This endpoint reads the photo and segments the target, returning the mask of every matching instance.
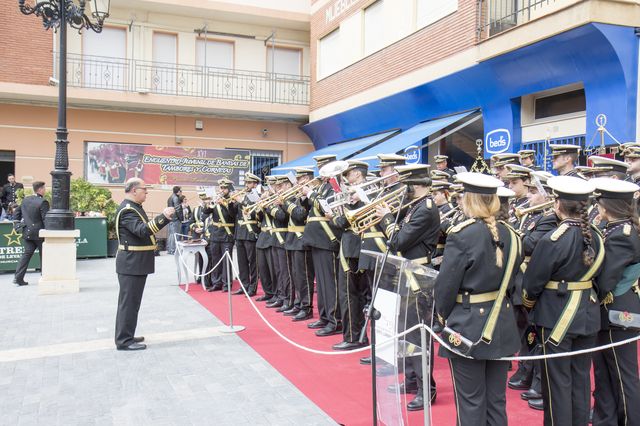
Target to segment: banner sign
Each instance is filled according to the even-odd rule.
[[[174,186],[172,185],[182,185],[215,186],[217,181],[223,178],[229,179],[239,186],[244,185],[244,174],[251,168],[251,153],[247,150],[215,149],[184,147],[174,147],[94,142],[86,142],[85,175],[88,181],[95,184],[120,184],[132,177],[139,177],[148,184]]]
[[[25,250],[22,240],[22,234],[15,230],[12,222],[0,222],[0,271],[15,271],[18,263]],[[40,258],[39,251],[36,251],[27,268],[40,268]]]

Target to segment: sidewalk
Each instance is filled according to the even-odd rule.
[[[237,336],[220,333],[216,328],[221,322],[175,285],[176,274],[173,256],[156,257],[156,273],[148,278],[139,319],[137,335],[145,336],[148,350],[136,352],[116,352],[113,339],[118,287],[114,259],[80,260],[77,267],[82,291],[77,294],[54,296],[37,296],[38,273],[29,272],[25,278],[31,285],[18,288],[11,284],[13,277],[10,273],[0,274],[0,378],[0,425],[250,425],[335,425],[331,419]]]

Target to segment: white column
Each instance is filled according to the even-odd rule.
[[[76,276],[76,238],[80,236],[80,230],[74,230],[56,231],[44,229],[40,231],[39,235],[45,239],[41,255],[42,267],[42,276],[38,283],[38,295],[73,293],[79,292],[79,281]]]

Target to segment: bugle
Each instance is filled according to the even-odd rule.
[[[516,208],[514,213],[517,218],[519,219],[523,217],[525,215],[534,212],[547,209],[551,207],[553,207],[555,201],[553,199],[542,204],[526,208],[524,208],[520,207]]]
[[[460,206],[458,205],[457,205],[445,213],[440,215],[440,219],[442,222],[442,220],[454,215],[460,210]]]

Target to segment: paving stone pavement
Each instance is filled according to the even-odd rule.
[[[77,266],[81,287],[80,293],[67,295],[37,296],[38,273],[30,272],[25,276],[30,286],[18,288],[12,285],[13,274],[0,272],[0,414],[0,425],[294,425],[335,425],[335,422],[237,336],[220,333],[215,327],[223,324],[175,285],[175,264],[172,256],[156,256],[156,273],[149,276],[140,313],[137,335],[144,335],[149,345],[147,351],[131,352],[116,351],[113,342],[118,287],[114,259],[79,260]]]

